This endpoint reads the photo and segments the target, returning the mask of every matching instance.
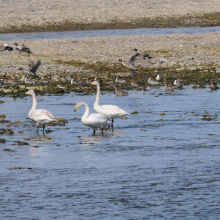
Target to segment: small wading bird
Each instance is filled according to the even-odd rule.
[[[30,110],[28,115],[29,119],[30,119],[36,122],[37,126],[37,132],[38,134],[38,129],[40,124],[43,125],[43,135],[44,133],[45,125],[50,123],[55,122],[57,121],[52,114],[52,113],[46,110],[42,109],[37,109],[37,101],[36,96],[34,90],[30,89],[29,91],[24,94],[32,95],[33,100],[33,104],[31,110]]]
[[[5,44],[3,45],[1,45],[0,48],[0,52],[2,52],[7,50],[10,51],[8,52],[13,51],[13,47],[8,46],[10,45]]]
[[[21,52],[23,52],[27,53],[30,58],[30,54],[34,55],[33,54],[30,49],[23,44],[20,46],[16,43],[13,44],[17,46],[16,49],[17,50]]]
[[[38,69],[41,64],[41,62],[39,59],[38,61],[35,65],[34,62],[30,60],[29,59],[29,63],[28,66],[29,70],[24,70],[23,68],[23,71],[27,74],[31,75],[38,78],[38,76],[36,74],[37,69]]]
[[[100,97],[100,85],[98,81],[94,81],[90,84],[98,86],[97,87],[97,91],[96,100],[94,104],[94,110],[98,113],[106,115],[108,118],[112,119],[112,129],[113,127],[113,123],[115,118],[118,118],[126,115],[131,113],[129,113],[115,105],[99,105]]]
[[[211,90],[217,90],[217,83],[214,83],[213,80],[210,80],[210,84],[211,82],[210,86]]]
[[[85,112],[82,117],[81,120],[81,121],[85,126],[89,126],[89,127],[93,128],[93,133],[95,136],[95,129],[97,128],[101,128],[102,130],[102,136],[103,134],[103,128],[106,127],[110,126],[112,124],[110,120],[106,115],[98,113],[89,114],[90,112],[89,108],[87,104],[83,102],[77,102],[75,108],[74,113],[80,106],[84,106],[85,108]]]
[[[116,86],[114,84],[115,92],[118,96],[127,96],[128,94],[128,92],[122,90],[118,90]]]

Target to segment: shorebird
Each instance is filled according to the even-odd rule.
[[[210,80],[211,85],[210,86],[211,90],[217,90],[217,83],[214,83],[213,80]]]
[[[23,44],[20,46],[16,43],[13,44],[17,46],[16,48],[18,51],[27,53],[30,58],[30,54],[34,55],[33,54],[29,48]]]
[[[127,96],[128,94],[128,92],[122,90],[118,90],[116,86],[114,84],[115,92],[118,96]]]
[[[158,85],[161,84],[157,81],[150,78],[152,77],[149,77],[148,82],[148,84],[153,85]]]
[[[8,52],[13,51],[13,47],[8,46],[10,45],[5,44],[3,45],[1,45],[0,48],[0,52],[2,52],[6,50],[10,51]]]
[[[41,62],[39,59],[38,61],[35,65],[34,62],[30,60],[29,59],[29,63],[28,66],[29,70],[24,70],[23,68],[23,71],[27,74],[31,75],[35,77],[39,77],[36,75],[36,72],[38,68],[41,64]]]
[[[139,52],[138,56],[135,57],[136,60],[145,60],[146,58],[150,59],[154,58],[152,57],[144,51],[140,51],[142,52],[138,51],[135,47],[134,52],[135,50],[138,54]]]

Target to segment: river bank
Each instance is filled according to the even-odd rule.
[[[174,73],[185,79],[187,84],[194,84],[201,88],[208,84],[211,79],[220,83],[220,48],[219,41],[220,33],[211,33],[207,34],[187,35],[184,34],[122,36],[100,37],[94,37],[74,39],[54,39],[32,40],[20,40],[16,42],[20,44],[24,43],[31,48],[34,55],[30,58],[35,61],[40,60],[42,63],[37,72],[39,79],[35,79],[36,83],[35,88],[42,93],[66,93],[72,91],[77,91],[87,94],[94,92],[94,88],[86,84],[86,78],[93,79],[98,78],[105,90],[113,90],[113,86],[106,83],[113,82],[116,76],[122,79],[126,80],[126,84],[120,86],[125,89],[134,89],[131,85],[131,79],[140,80],[143,84],[143,89],[147,88],[147,82],[149,75],[154,79],[158,71],[169,83],[173,83],[173,77]],[[0,95],[23,93],[26,88],[33,85],[26,84],[22,81],[24,74],[23,69],[28,69],[28,55],[20,53],[15,50],[12,52],[0,52],[1,64],[0,68],[1,82]],[[133,53],[134,47],[141,51],[145,51],[151,55],[154,59],[135,62],[135,65],[138,70],[139,75],[129,70],[118,61],[119,59],[128,60]],[[23,83],[17,87],[17,91],[10,83],[11,78],[13,80],[19,80]],[[69,85],[72,77],[76,84]],[[13,41],[7,42],[0,42],[0,44],[6,43],[13,45]]]
[[[30,32],[49,31],[82,30],[128,28],[177,27],[206,26],[220,26],[220,2],[217,0],[180,0],[176,1],[170,0],[163,0],[159,1],[155,0],[135,1],[120,0],[108,1],[97,0],[93,1],[88,0],[80,1],[62,0],[64,1],[55,0],[51,1],[35,0],[28,2],[24,0],[15,1],[1,1],[0,14],[5,15],[0,17],[0,33]]]

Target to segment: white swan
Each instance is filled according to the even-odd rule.
[[[97,91],[96,100],[94,104],[94,110],[98,113],[104,114],[105,115],[109,118],[112,119],[112,128],[113,126],[113,120],[114,118],[118,118],[128,114],[131,114],[129,113],[115,105],[99,105],[100,97],[100,85],[98,81],[94,81],[90,84],[98,86],[97,87]]]
[[[34,90],[30,89],[29,91],[24,94],[27,94],[32,95],[33,100],[33,104],[31,110],[29,112],[28,117],[37,123],[37,134],[38,132],[38,128],[41,123],[43,126],[43,132],[44,134],[45,125],[57,121],[53,116],[52,113],[46,110],[42,109],[37,109],[37,103],[36,96]]]
[[[74,112],[81,106],[83,105],[85,108],[85,112],[82,117],[81,120],[83,124],[90,127],[94,129],[93,132],[95,135],[95,129],[98,128],[102,128],[102,135],[103,133],[103,127],[108,126],[110,126],[112,124],[109,117],[106,116],[102,114],[97,113],[89,114],[90,112],[89,108],[87,104],[83,102],[77,102],[75,108]]]

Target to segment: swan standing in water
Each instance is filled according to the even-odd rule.
[[[103,133],[103,128],[111,125],[112,124],[109,118],[103,114],[97,113],[89,114],[90,112],[89,108],[87,104],[83,102],[77,102],[75,108],[74,113],[80,106],[84,106],[85,108],[85,112],[82,117],[81,120],[83,124],[92,128],[93,128],[93,134],[95,134],[95,129],[97,128],[101,128],[102,130],[102,135]]]
[[[46,110],[42,109],[37,109],[37,103],[36,96],[34,90],[30,89],[29,91],[24,94],[27,94],[32,95],[33,100],[33,104],[31,110],[30,110],[28,115],[29,119],[30,119],[36,122],[37,126],[37,132],[38,134],[38,129],[40,124],[44,125],[43,126],[43,135],[44,133],[45,125],[50,123],[55,122],[57,121],[52,114],[52,113]]]
[[[112,119],[112,129],[113,127],[113,122],[114,118],[118,118],[126,115],[131,113],[129,113],[115,105],[99,105],[100,97],[100,85],[98,81],[94,81],[90,84],[98,86],[97,87],[97,91],[96,100],[94,104],[94,110],[98,113],[104,114],[105,115],[109,118]]]

